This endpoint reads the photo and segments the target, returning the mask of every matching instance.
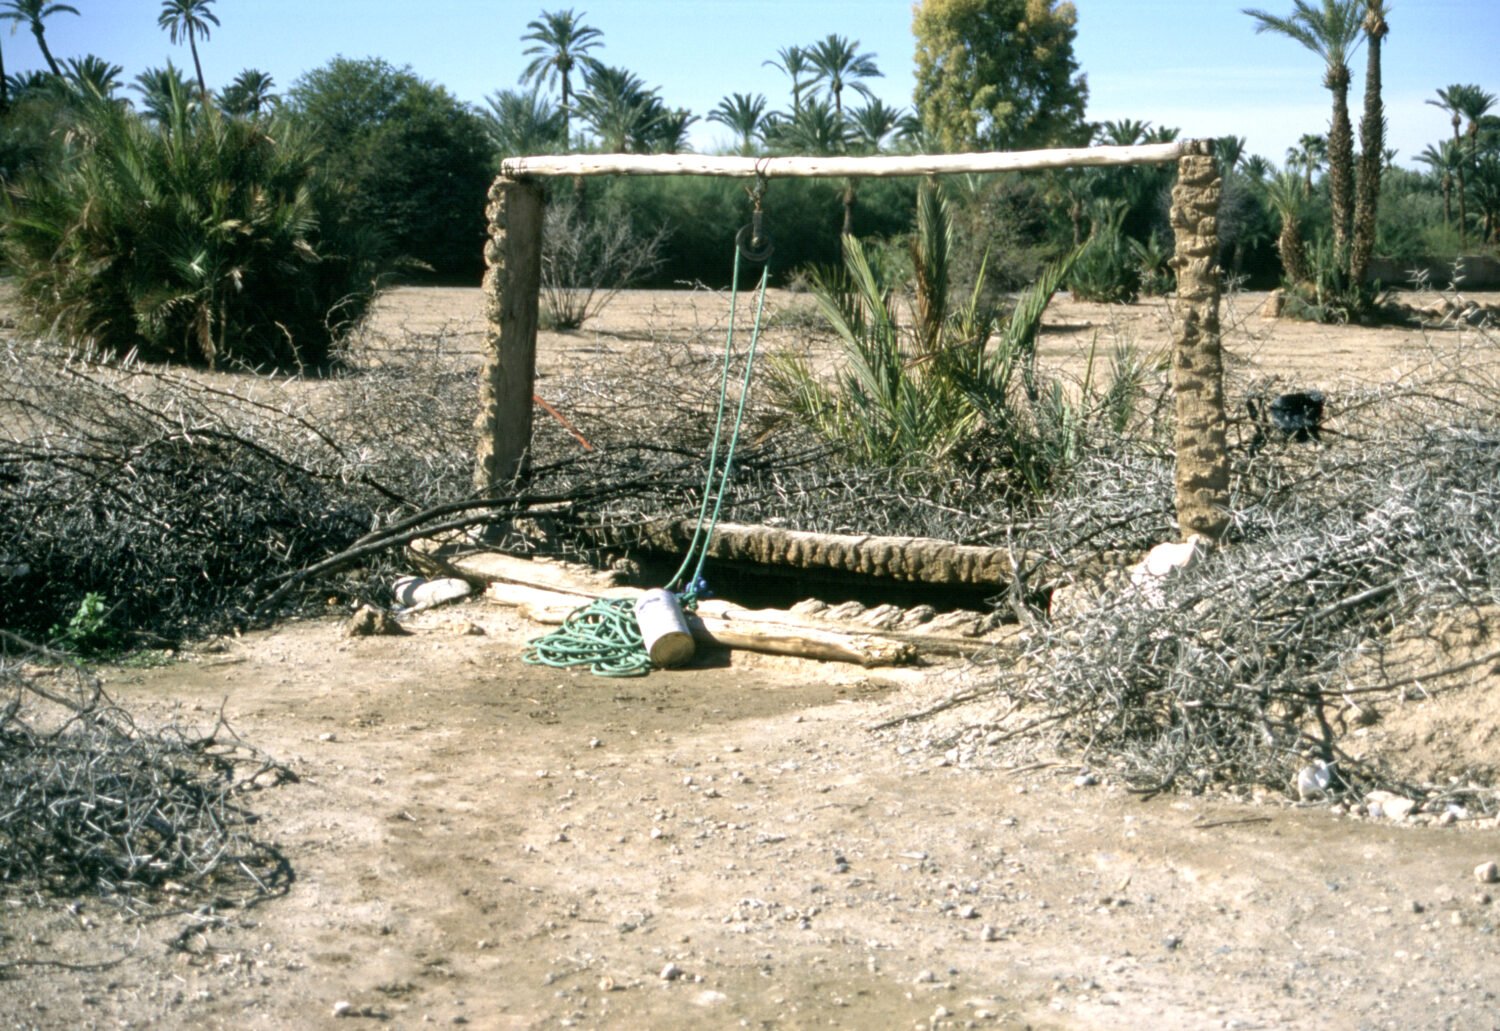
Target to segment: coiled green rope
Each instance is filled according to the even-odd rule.
[[[728,400],[740,266],[740,252],[736,246],[731,287],[728,329],[721,372],[717,411],[703,494],[692,540],[683,561],[666,588],[676,594],[684,610],[691,611],[704,591],[702,572],[707,556],[708,544],[719,517],[743,423],[758,344],[769,270],[763,266],[751,339],[748,346],[737,409],[722,465],[718,459]],[[653,668],[636,621],[633,600],[601,598],[573,612],[559,629],[529,642],[521,657],[525,663],[560,668],[587,665],[593,674],[608,677],[643,676]]]

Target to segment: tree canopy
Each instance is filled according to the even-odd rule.
[[[1073,54],[1077,15],[1073,4],[1046,0],[922,0],[914,10],[913,31],[916,38],[916,104],[926,130],[948,151],[1025,149],[1084,143],[1090,134],[1084,118],[1088,87]]]

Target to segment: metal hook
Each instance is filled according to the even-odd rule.
[[[763,228],[762,200],[766,187],[766,179],[763,173],[757,169],[755,186],[745,188],[752,202],[752,222],[741,228],[736,235],[735,243],[741,258],[753,263],[765,263],[774,251],[774,247]]]

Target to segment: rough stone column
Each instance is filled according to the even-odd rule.
[[[473,485],[481,495],[499,491],[524,472],[531,440],[544,201],[541,186],[533,181],[513,180],[501,175],[491,186],[486,212],[489,222],[489,239],[484,250],[487,268],[484,278],[487,353],[480,381],[480,406],[475,425],[478,441]]]
[[[1189,151],[1179,158],[1177,183],[1173,186],[1170,216],[1177,244],[1172,264],[1177,272],[1177,294],[1180,320],[1174,344],[1174,371],[1176,426],[1176,508],[1180,532],[1185,537],[1196,532],[1216,541],[1228,526],[1228,465],[1219,310],[1220,302],[1220,271],[1216,263],[1218,247],[1217,224],[1222,178],[1209,141],[1192,141]]]

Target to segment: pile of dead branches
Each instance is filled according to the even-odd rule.
[[[1482,811],[1496,807],[1494,791],[1406,784],[1376,758],[1349,755],[1344,735],[1392,704],[1420,697],[1446,675],[1494,665],[1500,654],[1493,641],[1463,651],[1444,667],[1413,670],[1387,661],[1394,633],[1422,633],[1457,611],[1492,610],[1500,601],[1500,407],[1493,360],[1343,397],[1324,445],[1291,444],[1235,459],[1232,529],[1224,546],[1152,589],[1140,589],[1121,573],[1097,583],[1076,612],[1032,625],[1016,670],[995,677],[985,695],[1006,697],[1028,715],[1007,736],[1044,738],[1091,765],[1113,768],[1139,792],[1254,784],[1289,791],[1299,768],[1314,759],[1336,763],[1344,786],[1472,795],[1458,800]],[[1127,527],[1140,527],[1170,484],[1170,465],[1095,468],[1052,504],[1040,530],[1019,535],[1025,546],[1076,556]]]
[[[275,846],[254,836],[256,818],[244,805],[245,794],[293,778],[291,772],[237,739],[222,720],[204,733],[173,723],[157,728],[142,727],[104,694],[95,678],[76,665],[24,665],[21,657],[61,660],[4,633],[0,653],[0,893],[25,902],[96,894],[137,915],[154,915],[204,903],[245,906],[287,890],[292,869]]]

